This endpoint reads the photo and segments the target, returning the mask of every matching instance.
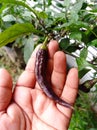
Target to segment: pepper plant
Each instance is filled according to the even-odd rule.
[[[92,57],[91,61],[87,59],[88,55],[88,47],[92,47],[96,49],[97,45],[97,5],[96,1],[90,0],[88,3],[88,0],[74,0],[76,1],[68,0],[0,0],[0,32],[1,30],[0,37],[0,47],[1,47],[13,42],[19,46],[23,46],[25,63],[29,58],[29,57],[37,44],[42,43],[47,35],[51,39],[53,39],[58,40],[60,49],[70,56],[74,57],[79,71],[79,79],[83,78],[86,74],[92,70],[93,70],[92,80],[88,80],[79,86],[79,90],[80,89],[85,92],[89,92],[90,90],[94,85],[97,81],[97,55]],[[79,55],[76,55],[76,52],[79,52]]]
[[[58,2],[54,2],[54,0],[47,0],[49,1],[43,0],[39,1],[39,0],[28,1],[24,0],[0,0],[0,6],[1,4],[0,13],[1,13],[0,18],[1,27],[0,40],[0,47],[5,46],[5,45],[17,40],[18,39],[22,39],[22,44],[24,44],[24,55],[25,61],[27,61],[30,55],[30,53],[28,57],[27,54],[28,52],[32,53],[32,49],[34,49],[34,45],[43,42],[44,38],[48,35],[52,38],[58,40],[60,45],[60,49],[66,53],[76,58],[76,62],[78,66],[79,72],[79,77],[81,78],[92,69],[96,71],[95,72],[94,77],[96,74],[97,66],[96,68],[97,61],[95,56],[91,61],[87,61],[86,59],[88,54],[88,47],[91,46],[97,46],[97,15],[97,4],[92,2],[93,3],[88,3],[88,1],[84,0],[77,0],[73,2],[69,0],[65,0],[62,2],[56,1]],[[81,52],[79,56],[75,56],[74,53],[78,50]],[[34,42],[32,38],[36,36],[37,36],[37,40]],[[27,43],[29,44],[24,43],[23,41],[29,42]],[[88,85],[87,87],[91,88],[91,84],[90,87]],[[55,7],[57,9],[52,9]]]

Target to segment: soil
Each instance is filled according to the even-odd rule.
[[[14,62],[11,60],[7,53],[4,49],[0,48],[0,68],[4,68],[8,70],[7,71],[11,74],[13,79],[13,83],[15,84],[19,76],[22,72],[22,71],[25,69],[21,67],[21,62],[18,62],[21,60],[18,59]]]

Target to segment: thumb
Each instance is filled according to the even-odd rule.
[[[5,110],[9,104],[11,100],[12,94],[12,79],[9,73],[4,69],[0,69],[0,112]]]

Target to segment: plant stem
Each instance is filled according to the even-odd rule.
[[[46,4],[45,0],[43,0],[43,11],[45,11],[45,8]]]
[[[97,83],[97,78],[93,78],[95,79],[85,81],[84,83],[79,86],[79,89],[83,91],[84,92],[89,92],[92,87]]]
[[[38,17],[37,12],[37,11],[32,8],[31,8],[27,5],[24,6],[31,11],[35,16],[39,23],[41,25],[44,30],[46,30],[46,29],[42,20]],[[42,22],[41,23],[41,21],[42,21]]]
[[[47,48],[48,40],[48,36],[47,36],[42,44],[41,49],[42,49],[46,50]]]

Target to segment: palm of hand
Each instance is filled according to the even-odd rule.
[[[7,82],[2,81],[0,84],[1,89],[0,92],[0,112],[0,126],[2,130],[51,130],[67,130],[71,116],[72,111],[69,109],[54,103],[51,99],[47,98],[45,94],[42,92],[37,83],[35,80],[35,76],[32,69],[30,68],[33,68],[35,59],[31,58],[28,63],[26,69],[20,77],[17,83],[13,96],[12,96],[11,92],[12,82],[10,77],[8,73],[3,70],[4,72],[1,73],[6,73],[6,80]],[[76,69],[72,69],[70,73],[69,71],[68,77],[65,82],[66,75],[65,73],[66,69],[67,68],[63,69],[62,65],[60,70],[58,66],[56,59],[54,62],[56,62],[54,66],[55,66],[55,68],[51,76],[50,72],[52,71],[53,60],[49,60],[48,73],[48,77],[52,77],[51,79],[53,86],[57,94],[65,99],[66,98],[70,103],[74,103],[76,96],[77,92],[78,80],[77,70]],[[58,48],[57,44],[53,42],[52,47],[49,44],[49,50],[53,50],[52,55],[50,51],[51,58],[53,56],[55,52]],[[2,97],[1,91],[3,88],[4,93],[8,93],[6,96],[5,102],[3,99],[5,95],[5,94]],[[60,62],[64,62],[66,65],[65,57],[61,59]],[[60,90],[55,88],[56,86],[60,86]],[[74,76],[76,76],[76,80],[74,82]],[[56,79],[60,82],[56,84]],[[70,77],[71,78],[71,82],[69,84],[69,82]],[[59,52],[61,56],[61,58],[63,54]],[[69,91],[67,95],[67,87]],[[12,100],[10,104],[9,103],[11,99],[12,97]],[[64,84],[66,84],[65,89],[64,88]],[[58,57],[58,52],[56,57]],[[2,102],[4,102],[3,105],[2,106]],[[59,81],[58,77],[60,77]],[[8,99],[9,96],[9,101]]]

